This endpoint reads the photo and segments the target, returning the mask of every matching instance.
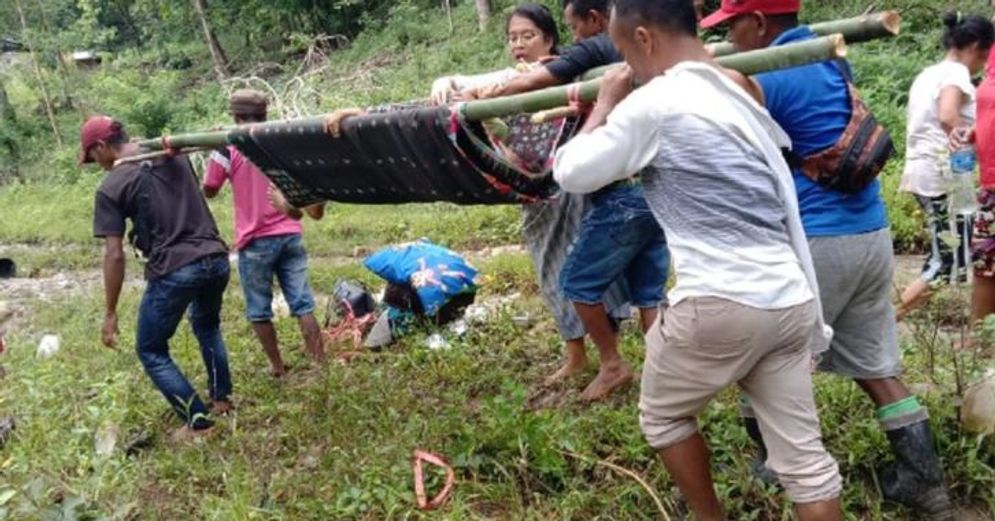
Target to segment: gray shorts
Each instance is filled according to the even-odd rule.
[[[825,322],[833,328],[834,335],[830,350],[824,354],[818,369],[856,379],[879,379],[899,376],[902,372],[901,359],[896,332],[895,312],[891,301],[894,258],[890,229],[884,229],[862,234],[833,237],[815,237],[808,239],[817,277]]]

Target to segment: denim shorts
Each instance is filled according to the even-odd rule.
[[[258,238],[252,241],[239,252],[238,263],[239,275],[245,298],[247,318],[252,322],[266,322],[272,319],[273,278],[275,274],[293,316],[298,317],[312,313],[315,308],[315,302],[308,284],[306,252],[300,234],[290,234]]]
[[[664,301],[664,287],[668,278],[669,255],[664,234],[648,206],[640,186],[631,185],[596,194],[592,197],[591,207],[582,222],[575,245],[564,263],[559,282],[564,295],[571,301],[593,305],[601,302],[609,286],[619,278],[624,278],[628,286],[632,304],[641,308],[657,307]]]

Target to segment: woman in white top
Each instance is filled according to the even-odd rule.
[[[919,305],[928,294],[931,282],[950,282],[954,258],[952,248],[939,237],[949,229],[949,205],[943,172],[947,167],[947,148],[953,136],[974,125],[976,114],[976,91],[971,79],[983,69],[995,39],[995,28],[989,19],[978,16],[965,16],[958,12],[947,14],[943,19],[946,29],[943,40],[947,53],[943,61],[928,67],[919,74],[912,86],[909,97],[905,167],[899,190],[912,193],[926,215],[931,247],[920,278],[903,291],[901,307],[898,312],[899,319]],[[957,216],[961,242],[967,240],[963,216]],[[966,274],[963,248],[958,248],[959,273]]]

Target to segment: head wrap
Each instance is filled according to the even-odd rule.
[[[229,99],[230,109],[231,114],[238,116],[266,116],[268,103],[265,94],[256,90],[246,89],[241,89],[232,93]]]

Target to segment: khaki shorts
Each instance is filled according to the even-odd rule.
[[[737,383],[751,401],[770,454],[767,465],[777,476],[795,503],[809,503],[838,497],[843,484],[836,463],[823,446],[812,386],[810,343],[816,323],[814,302],[779,310],[762,310],[714,297],[686,298],[668,309],[647,334],[647,353],[643,370],[640,403],[640,422],[645,437],[653,448],[662,449],[678,444],[698,432],[696,417],[719,392]]]

